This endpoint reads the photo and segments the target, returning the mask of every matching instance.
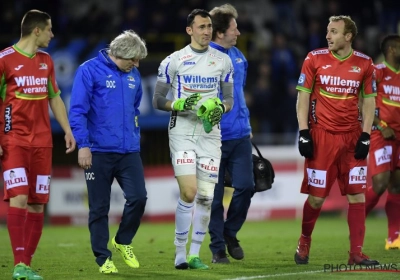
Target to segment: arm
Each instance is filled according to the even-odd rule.
[[[52,111],[56,119],[62,128],[65,134],[66,148],[67,148],[66,152],[67,154],[72,152],[76,149],[75,148],[76,143],[71,130],[68,120],[66,110],[64,103],[59,95],[55,97],[50,99],[49,103]]]
[[[152,102],[154,108],[157,109],[164,111],[172,111],[172,101],[166,98],[170,88],[170,84],[165,83],[157,80],[156,84]]]
[[[363,101],[362,106],[363,126],[363,132],[365,132],[369,134],[371,133],[371,130],[374,119],[375,113],[375,98],[371,97],[367,98],[364,98]]]
[[[224,105],[225,109],[224,113],[226,113],[230,111],[232,109],[234,101],[233,94],[233,83],[225,82],[221,82],[221,89],[223,98],[222,103]]]
[[[370,144],[370,136],[371,130],[375,115],[375,100],[374,96],[363,97],[362,108],[362,114],[363,118],[362,127],[363,131],[360,136],[356,144],[354,158],[358,160],[364,160],[368,155]]]
[[[135,96],[134,106],[135,110],[135,117],[139,116],[140,114],[140,112],[139,107],[142,99],[143,93],[141,82],[142,82],[140,78],[140,81],[138,89]]]
[[[302,130],[309,129],[308,124],[309,105],[310,101],[310,93],[305,92],[303,91],[299,91],[298,94],[297,102],[296,106],[297,116],[300,132]]]
[[[375,115],[373,123],[381,133],[384,138],[384,139],[388,140],[391,139],[395,139],[396,137],[394,130],[389,126],[388,126],[386,122]]]
[[[309,107],[310,99],[310,94],[303,91],[298,91],[298,97],[296,106],[297,116],[299,127],[299,135],[298,146],[300,154],[306,158],[313,158],[313,142],[309,131],[308,122]]]
[[[71,128],[76,139],[78,147],[78,163],[80,167],[87,169],[91,167],[92,163],[92,157],[90,149],[89,132],[87,126],[88,118],[87,116],[90,109],[90,101],[93,84],[90,74],[87,69],[83,69],[82,66],[78,68],[74,81],[71,94],[69,117]]]

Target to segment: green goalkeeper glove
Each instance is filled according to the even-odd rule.
[[[186,98],[180,98],[171,103],[171,110],[178,111],[193,110],[195,106],[202,97],[199,93],[195,93]]]
[[[225,111],[225,106],[224,106],[219,98],[211,98],[207,100],[202,104],[197,112],[197,116],[202,120],[205,131],[207,133],[211,132],[213,126],[219,123],[222,117],[222,115]]]
[[[213,126],[217,124],[221,121],[223,113],[224,113],[224,108],[222,104],[221,102],[221,104],[217,106],[212,110],[208,113],[208,120],[212,125]]]

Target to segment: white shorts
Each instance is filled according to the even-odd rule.
[[[190,175],[196,175],[197,178],[206,182],[217,183],[221,156],[221,140],[217,138],[211,138],[206,135],[202,136],[181,135],[169,135],[169,143],[172,163],[174,170],[175,176]]]

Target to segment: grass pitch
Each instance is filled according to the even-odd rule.
[[[90,248],[89,233],[87,227],[45,227],[39,247],[33,260],[32,267],[47,280],[75,280],[110,279],[114,280],[137,279],[223,279],[227,280],[270,279],[400,279],[400,273],[371,271],[367,272],[339,272],[324,271],[324,266],[329,264],[334,266],[347,263],[349,246],[348,237],[348,230],[346,218],[340,217],[321,217],[318,221],[314,232],[309,265],[295,265],[293,257],[300,232],[300,220],[251,222],[246,222],[238,236],[241,245],[245,252],[245,260],[237,261],[231,258],[231,264],[211,264],[211,253],[208,247],[210,238],[208,234],[203,245],[200,257],[211,269],[207,271],[185,270],[181,271],[174,268],[174,248],[173,241],[174,224],[142,224],[133,242],[134,251],[140,263],[140,268],[132,269],[125,265],[119,253],[113,251],[113,260],[120,273],[112,275],[103,275],[99,273]],[[365,253],[378,260],[382,263],[392,264],[391,270],[400,269],[400,250],[388,251],[384,250],[384,241],[387,231],[386,218],[367,218],[367,230],[364,248]],[[11,249],[7,230],[4,226],[0,228],[0,279],[11,279],[13,264]],[[112,226],[110,230],[110,238],[116,233],[116,227]]]

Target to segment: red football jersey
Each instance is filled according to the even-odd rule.
[[[397,139],[400,139],[400,71],[398,71],[385,62],[382,63],[375,66],[376,70],[376,76],[377,88],[378,94],[376,98],[376,114],[379,118],[387,123],[396,133]]]
[[[55,79],[55,74],[53,61],[48,53],[40,51],[33,55],[29,55],[20,50],[15,45],[0,52],[0,93],[1,97],[0,140],[0,145],[14,145],[32,147],[52,147],[52,140],[49,110],[49,99],[59,95],[60,91]]]
[[[358,103],[360,94],[364,97],[372,97],[376,96],[376,84],[374,76],[374,67],[371,58],[360,52],[353,50],[349,56],[341,58],[326,48],[309,52],[303,64],[296,90],[307,92],[311,94],[310,103],[310,112],[309,116],[310,124],[310,128],[317,126],[334,133],[348,132],[360,128]]]

